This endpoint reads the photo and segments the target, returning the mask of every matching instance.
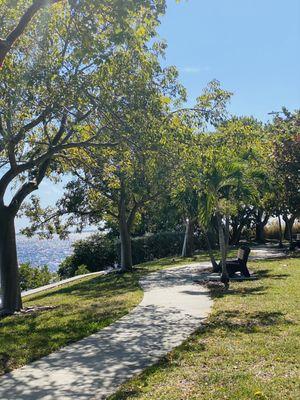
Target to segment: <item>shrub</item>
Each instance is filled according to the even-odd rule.
[[[19,269],[20,279],[20,286],[22,291],[36,288],[42,286],[46,285],[53,282],[57,279],[57,275],[49,270],[48,266],[36,267],[31,266],[28,262],[24,264],[20,265]]]
[[[117,257],[114,240],[103,234],[94,234],[88,238],[74,243],[74,254],[66,258],[59,266],[58,273],[61,278],[66,278],[74,276],[78,267],[84,264],[89,272],[94,272],[103,270],[113,265]]]
[[[182,249],[184,238],[184,233],[178,232],[164,232],[162,233],[152,234],[141,237],[133,238],[132,241],[132,245],[133,265],[140,264],[140,263],[170,256],[180,255]]]
[[[78,268],[78,265],[76,265],[75,258],[75,257],[76,256],[72,255],[68,257],[60,264],[57,272],[60,278],[60,279],[64,279],[69,278],[74,276],[77,268]]]
[[[81,265],[76,269],[75,274],[76,276],[83,275],[90,273],[90,272],[86,265],[83,264]]]
[[[120,242],[112,237],[101,234],[93,234],[90,238],[74,243],[74,254],[63,261],[60,266],[58,272],[61,278],[67,278],[76,275],[80,266],[84,265],[88,272],[93,272],[103,270],[113,265],[116,260],[120,260]],[[132,238],[132,248],[133,264],[136,265],[144,262],[166,257],[171,256],[180,255],[184,239],[184,233],[180,232],[162,232],[164,233],[151,234],[140,237]],[[198,238],[195,238],[195,248],[203,248],[203,245]]]

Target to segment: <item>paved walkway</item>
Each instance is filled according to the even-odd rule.
[[[281,249],[280,250],[277,246],[270,244],[272,245],[263,245],[255,247],[252,248],[251,251],[249,259],[257,260],[262,259],[269,259],[286,257],[286,253]]]
[[[28,290],[21,293],[22,298],[23,297],[35,294],[40,292],[58,287],[67,283],[70,283],[90,276],[105,275],[113,271],[113,269],[111,268],[104,271],[100,271],[92,273],[85,274],[83,275],[79,275],[66,279],[55,282],[47,285],[41,286],[37,288]]]
[[[0,400],[57,400],[74,399],[78,400],[95,399],[104,399],[109,395],[115,392],[118,387],[128,379],[154,363],[184,341],[192,333],[197,329],[210,310],[212,303],[206,288],[193,284],[193,279],[197,278],[205,267],[209,267],[210,263],[202,263],[195,266],[195,263],[185,267],[175,268],[150,274],[141,281],[144,292],[144,298],[140,305],[126,316],[99,332],[31,364],[3,376],[0,380]]]

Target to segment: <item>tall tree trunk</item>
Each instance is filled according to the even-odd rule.
[[[232,236],[230,242],[232,245],[236,245],[240,242],[243,229],[245,225],[241,224],[240,224],[234,228],[232,234]]]
[[[290,243],[289,248],[290,250],[294,250],[295,248],[293,241],[293,227],[294,221],[290,221],[289,226],[289,236],[290,240],[289,238]]]
[[[192,220],[187,220],[186,224],[186,228],[183,246],[182,251],[182,257],[192,257],[194,254],[194,221]]]
[[[212,264],[213,270],[213,272],[217,272],[219,271],[219,267],[214,256],[210,241],[209,234],[210,233],[206,232],[204,234],[207,245],[208,250],[210,259]]]
[[[194,253],[194,222],[193,220],[189,220],[188,226],[189,224],[188,230],[187,243],[186,252],[186,256],[189,257],[193,257]]]
[[[263,211],[259,209],[257,212],[256,217],[256,232],[255,241],[258,243],[264,244],[265,242],[265,236],[264,229],[268,221],[269,217],[267,214],[264,216],[263,217],[264,212]]]
[[[229,244],[230,228],[230,221],[228,216],[226,216],[225,223],[225,239],[226,253],[228,252]]]
[[[289,217],[284,215],[283,218],[285,222],[285,228],[288,234],[288,239],[290,244],[289,246],[290,250],[294,250],[295,248],[295,246],[293,242],[293,226],[296,219],[296,217],[292,216],[289,219]]]
[[[257,243],[261,243],[261,244],[265,243],[264,226],[261,221],[259,222],[257,222],[256,225],[255,230],[256,228],[255,240]]]
[[[11,314],[21,309],[22,305],[19,281],[19,272],[17,259],[16,240],[14,221],[14,215],[10,214],[6,207],[2,207],[0,211],[0,267],[1,289],[2,294],[1,313],[4,314]]]
[[[121,197],[119,207],[119,228],[120,232],[121,252],[121,269],[125,271],[131,271],[133,263],[132,260],[132,247],[131,242],[130,231],[127,220],[126,211],[126,205],[125,196],[121,194]]]
[[[231,227],[230,244],[234,245],[238,243],[238,230],[240,225],[237,221],[237,219],[233,218],[232,220]]]
[[[293,247],[292,234],[292,230],[294,223],[296,219],[296,217],[292,216],[290,218],[286,215],[283,215],[283,219],[285,223],[285,230],[284,235],[285,239],[289,240],[290,244],[290,247]]]
[[[282,228],[281,217],[282,216],[278,215],[279,232],[279,247],[282,248],[283,246],[283,237]]]
[[[226,244],[224,229],[222,221],[222,218],[220,214],[218,214],[218,222],[219,242],[221,255],[222,273],[221,278],[221,282],[225,284],[226,290],[229,286],[229,276],[227,271],[226,262],[227,257]]]
[[[121,266],[122,270],[131,271],[132,269],[133,262],[132,261],[132,249],[130,233],[129,233],[127,225],[120,224],[120,231],[121,251]]]

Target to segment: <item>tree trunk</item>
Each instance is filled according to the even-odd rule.
[[[231,226],[232,230],[230,240],[230,244],[235,245],[236,245],[240,242],[243,230],[246,225],[248,220],[248,216],[246,215],[245,217],[238,219],[239,218],[233,219]]]
[[[292,230],[294,223],[296,219],[294,216],[289,217],[285,215],[283,215],[283,219],[285,223],[285,230],[284,235],[285,239],[289,240],[291,246],[292,245],[293,247],[292,242]]]
[[[210,259],[212,264],[213,270],[213,272],[218,272],[219,268],[215,258],[213,252],[210,241],[209,237],[209,233],[207,232],[204,233],[204,234],[207,245],[208,250]]]
[[[225,225],[225,239],[226,253],[228,252],[229,244],[230,228],[230,221],[228,216],[226,216]]]
[[[282,227],[281,218],[279,214],[278,216],[279,232],[279,247],[282,248],[283,248],[283,238]]]
[[[22,307],[22,303],[19,282],[19,272],[17,258],[16,241],[14,221],[14,215],[9,214],[8,210],[5,207],[0,210],[0,267],[1,289],[2,295],[1,314],[12,314],[16,311],[19,311]]]
[[[233,245],[237,244],[239,240],[238,239],[238,234],[239,226],[240,226],[236,220],[234,219],[232,219],[231,227],[230,244]]]
[[[189,257],[193,257],[194,255],[194,221],[190,220],[189,223],[188,234],[187,239],[186,256]]]
[[[290,218],[287,216],[283,216],[283,218],[285,222],[285,229],[287,232],[288,233],[287,236],[288,239],[290,244],[289,247],[290,250],[294,250],[295,248],[295,246],[293,242],[293,226],[296,219],[294,216],[291,216]]]
[[[234,228],[232,232],[232,236],[230,242],[232,245],[236,245],[239,244],[244,226],[245,225],[240,224]]]
[[[264,244],[265,243],[264,226],[262,222],[261,221],[256,223],[256,230],[255,241],[258,243]]]
[[[227,257],[226,246],[226,242],[225,237],[223,224],[221,215],[218,215],[218,222],[219,242],[221,255],[222,273],[221,277],[221,281],[225,286],[227,290],[229,286],[229,276],[227,271],[226,262]]]
[[[264,244],[265,242],[265,236],[264,229],[268,221],[269,217],[268,215],[265,215],[265,217],[263,217],[263,213],[264,214],[262,210],[258,210],[256,217],[256,232],[255,241],[258,243]]]
[[[121,269],[125,271],[131,271],[133,263],[132,260],[132,250],[130,232],[129,227],[127,222],[126,211],[126,207],[125,198],[121,198],[120,202],[119,213],[119,228],[120,232],[121,252]]]
[[[129,232],[127,226],[120,226],[120,231],[121,251],[121,266],[122,270],[129,271],[133,270],[132,269],[133,262],[132,261],[132,250],[130,233]]]
[[[182,251],[182,257],[193,257],[194,253],[194,221],[190,220],[189,219],[186,223],[186,228],[184,241]]]

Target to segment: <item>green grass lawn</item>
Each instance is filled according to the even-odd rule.
[[[41,311],[30,314],[16,315],[0,319],[0,374],[4,373],[50,353],[70,343],[94,333],[107,326],[127,313],[142,300],[142,292],[139,288],[136,277],[132,277],[128,274],[124,275],[114,275],[84,278],[79,281],[28,297],[24,302],[24,307],[30,307],[34,305],[43,306],[56,306],[53,310]]]
[[[300,398],[300,326],[300,259],[287,259],[272,261],[251,262],[249,266],[259,274],[260,279],[256,281],[233,283],[228,293],[216,291],[211,292],[215,300],[212,314],[206,324],[186,342],[172,352],[158,364],[148,369],[143,373],[123,386],[119,392],[109,399],[114,400],[146,399],[169,400],[218,400],[222,399],[237,400],[261,399],[276,400],[296,400]]]

